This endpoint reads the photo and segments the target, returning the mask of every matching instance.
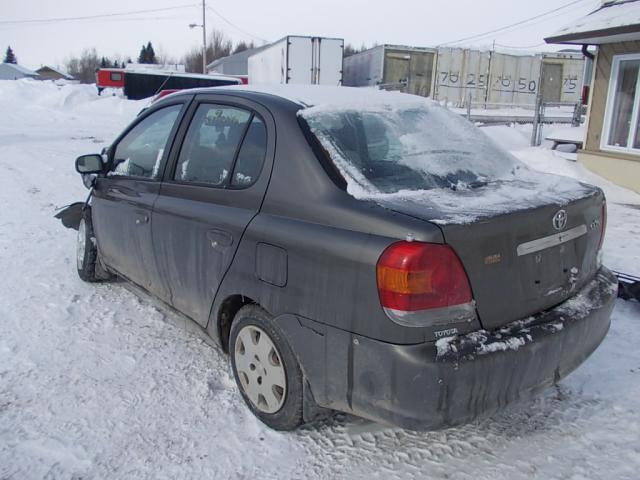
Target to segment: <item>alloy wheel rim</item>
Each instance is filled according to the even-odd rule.
[[[275,413],[283,406],[286,396],[286,375],[280,354],[273,342],[266,332],[260,328],[252,325],[247,325],[241,329],[236,338],[234,350],[234,357],[236,370],[242,389],[255,408],[264,413]]]
[[[77,268],[82,270],[83,266],[86,247],[86,230],[85,223],[84,219],[81,219],[78,229],[77,238]]]

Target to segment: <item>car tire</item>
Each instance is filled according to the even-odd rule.
[[[303,424],[303,376],[297,359],[283,333],[265,310],[255,305],[248,305],[241,308],[236,315],[230,331],[229,348],[233,373],[239,389],[246,404],[258,419],[268,426],[276,430],[286,431],[293,430]]]
[[[79,277],[84,281],[89,282],[97,282],[101,280],[96,273],[96,264],[98,255],[91,218],[91,209],[86,207],[83,211],[78,228],[76,248],[76,253],[77,269]]]

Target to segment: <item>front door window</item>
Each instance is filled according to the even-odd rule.
[[[116,175],[158,179],[161,174],[161,168],[169,136],[183,105],[174,105],[156,111],[141,121],[118,143],[114,155],[114,159],[120,162],[110,175]]]

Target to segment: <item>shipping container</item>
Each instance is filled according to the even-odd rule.
[[[463,48],[441,47],[435,49],[394,45],[381,45],[344,58],[344,86],[370,86],[428,96],[458,107],[465,106],[469,100],[475,105],[482,105],[488,108],[511,105],[534,105],[540,91],[545,102],[560,102],[575,103],[581,101],[584,72],[584,59],[580,53],[569,52],[517,54]]]
[[[488,107],[504,105],[534,105],[540,90],[544,102],[568,102],[575,103],[580,101],[583,80],[584,60],[580,53],[543,53],[516,55],[499,52],[456,48],[440,47],[438,51],[434,87],[434,98],[462,108],[471,99],[472,104],[484,104]]]
[[[585,57],[580,53],[566,52],[542,53],[542,61],[543,67],[542,71],[543,91],[544,100],[553,101],[550,96],[557,97],[559,91],[559,97],[561,102],[569,102],[574,103],[582,101],[582,88],[585,83]],[[546,89],[547,85],[552,80],[549,80],[550,66],[555,65],[556,72],[560,77],[559,86],[556,85],[553,90]],[[590,79],[587,79],[587,85]]]
[[[342,85],[344,39],[333,38],[294,36],[287,36],[265,47],[248,58],[248,75],[250,84],[305,84]]]
[[[490,83],[492,53],[483,51],[457,48],[439,48],[437,54],[433,88],[433,97],[455,105],[462,104],[470,98],[473,103],[486,102]]]
[[[381,45],[344,58],[344,86],[375,86],[389,90],[396,90],[424,96],[430,96],[433,82],[435,49],[397,45]]]

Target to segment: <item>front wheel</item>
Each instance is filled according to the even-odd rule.
[[[243,398],[251,410],[263,423],[276,430],[292,430],[303,424],[303,377],[297,360],[283,334],[267,312],[255,305],[247,305],[238,312],[231,327],[229,349],[234,376]]]
[[[97,249],[95,243],[95,239],[91,219],[91,210],[88,208],[84,208],[81,219],[78,227],[76,249],[77,269],[79,277],[84,281],[89,282],[96,282],[100,280],[96,274]]]

